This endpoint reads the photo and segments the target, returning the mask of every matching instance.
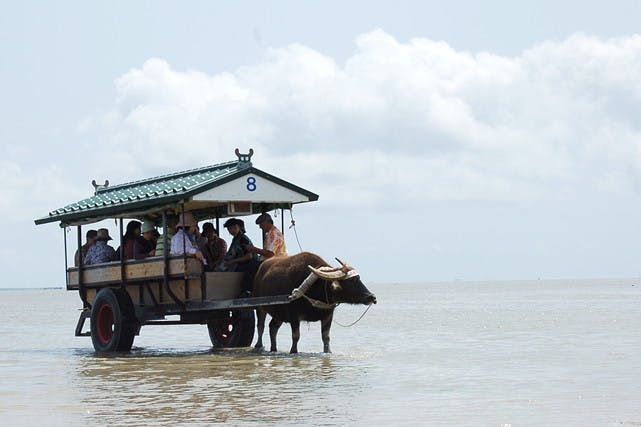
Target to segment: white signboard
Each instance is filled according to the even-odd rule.
[[[201,193],[193,196],[193,201],[250,201],[255,203],[262,202],[283,202],[296,203],[309,201],[308,197],[259,176],[253,174],[249,174]]]

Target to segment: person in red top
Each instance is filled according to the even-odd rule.
[[[250,251],[259,254],[264,260],[275,256],[287,256],[287,251],[283,234],[273,223],[271,215],[267,213],[263,213],[255,221],[264,234],[264,247],[261,249],[251,246],[247,248]]]

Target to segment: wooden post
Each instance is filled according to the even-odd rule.
[[[220,216],[219,209],[220,208],[216,207],[215,212],[216,216],[215,219],[216,229],[219,237],[220,237],[221,231],[219,225]]]
[[[79,257],[78,272],[78,283],[79,295],[83,303],[83,308],[87,308],[89,305],[87,301],[86,294],[86,290],[83,284],[83,264],[84,260],[82,256],[82,226],[78,224],[77,229],[77,240]]]
[[[189,288],[188,283],[187,264],[186,243],[185,239],[186,235],[185,228],[185,216],[184,201],[181,205],[182,218],[183,224],[182,228],[183,234],[182,238],[183,242],[183,254],[184,276],[184,293],[185,301],[187,301],[189,297]]]
[[[283,234],[283,238],[285,233],[284,222],[284,210],[285,209],[281,208],[281,233]]]
[[[126,279],[125,274],[125,261],[124,256],[125,258],[124,249],[124,244],[123,223],[123,217],[119,218],[120,239],[120,253],[121,275],[121,287],[124,287]]]
[[[167,220],[167,216],[166,211],[163,210],[162,217],[163,239],[163,273],[163,283],[165,288],[169,287],[168,286],[168,274],[169,270],[168,266],[169,258],[168,237]]]
[[[65,225],[63,228],[64,252],[65,252],[65,279],[66,289],[69,290],[69,276],[67,271],[69,267],[68,266],[68,254],[67,239],[66,235],[67,231],[67,227]]]

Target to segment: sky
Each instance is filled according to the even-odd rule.
[[[641,118],[641,35],[638,23],[641,7],[638,1],[585,2],[509,1],[197,2],[68,2],[3,2],[0,17],[0,205],[5,223],[0,259],[4,280],[0,287],[62,286],[64,282],[63,231],[55,224],[35,226],[32,220],[94,193],[90,181],[120,183],[235,159],[234,149],[254,149],[253,166],[321,195],[318,202],[294,207],[293,213],[301,248],[331,259],[336,256],[356,266],[365,282],[393,283],[463,280],[624,277],[641,277]],[[285,235],[291,254],[300,250],[286,215]],[[249,237],[260,242],[258,229],[249,228]],[[75,230],[67,234],[70,246],[75,243]]]

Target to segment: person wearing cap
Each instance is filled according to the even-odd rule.
[[[257,218],[255,222],[263,232],[264,236],[264,248],[260,249],[252,245],[248,247],[249,251],[259,254],[264,259],[270,258],[276,256],[287,256],[287,251],[283,234],[273,223],[273,219],[269,213],[263,213]]]
[[[144,241],[144,249],[145,253],[149,256],[154,256],[157,243],[158,236],[159,234],[156,229],[153,221],[149,219],[145,219],[141,227],[142,234]]]
[[[207,265],[202,253],[198,248],[196,243],[197,225],[192,213],[190,211],[180,215],[176,234],[172,237],[170,253],[172,255],[182,255],[186,253],[193,255]]]
[[[86,256],[88,249],[95,244],[97,236],[97,230],[88,230],[86,234],[86,243],[80,247],[80,253],[77,249],[74,256],[74,265],[78,267],[80,260],[80,254],[81,254],[83,261]]]
[[[178,217],[174,215],[166,217],[166,229],[164,232],[167,236],[167,240],[170,247],[171,243],[171,240],[176,233],[176,226],[178,222]],[[165,244],[165,235],[160,235],[157,240],[155,250],[155,256],[164,256]]]
[[[253,285],[253,279],[257,270],[259,265],[257,255],[247,250],[247,247],[253,246],[250,238],[245,234],[246,232],[243,221],[236,218],[230,218],[223,225],[233,237],[232,241],[226,254],[223,263],[226,271],[233,271],[245,273],[242,281],[243,296],[250,296]]]
[[[84,264],[88,265],[116,261],[118,257],[114,248],[107,244],[108,241],[113,239],[109,235],[108,230],[104,228],[97,229],[96,243],[89,248],[84,260]]]

